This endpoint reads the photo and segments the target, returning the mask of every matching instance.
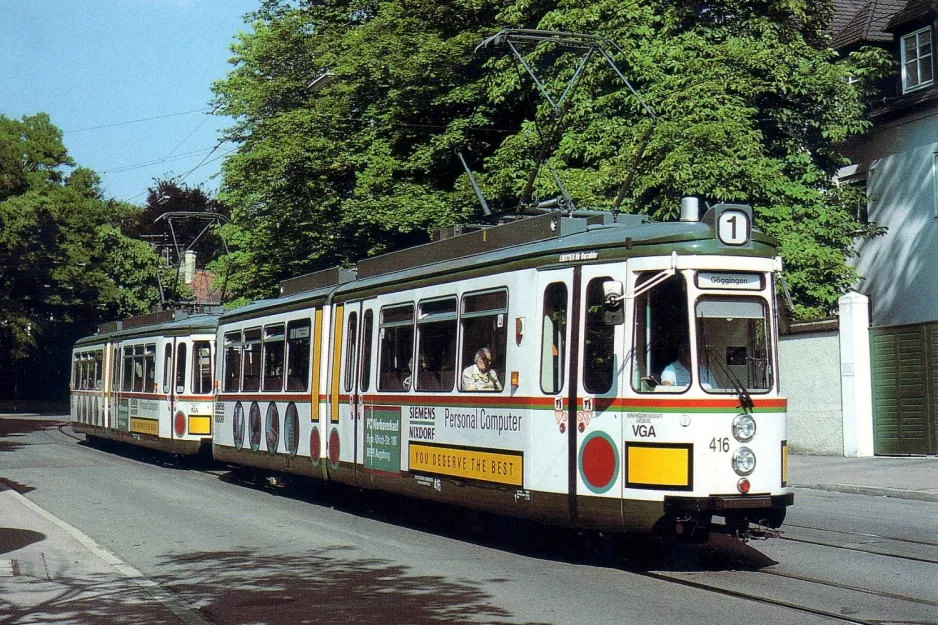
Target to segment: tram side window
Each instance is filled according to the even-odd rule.
[[[609,392],[613,385],[615,369],[615,347],[614,338],[615,326],[606,323],[604,319],[604,293],[603,284],[613,280],[609,276],[591,279],[586,288],[586,308],[584,334],[584,387],[588,392],[601,394]]]
[[[454,386],[457,336],[457,298],[451,297],[420,303],[418,319],[417,357],[415,373],[412,377],[418,390],[431,392],[452,391]]]
[[[174,382],[175,384],[175,393],[185,393],[185,385],[187,362],[187,344],[182,342],[177,345],[176,369]]]
[[[546,394],[555,394],[560,392],[564,385],[566,367],[565,356],[567,337],[567,313],[568,293],[566,284],[562,282],[549,284],[544,292],[542,328],[541,365],[541,389]]]
[[[373,345],[373,337],[374,315],[373,310],[367,310],[363,317],[362,344],[363,344],[362,359],[360,378],[360,392],[366,392],[370,389],[371,367],[371,361]]]
[[[126,391],[131,391],[133,387],[132,385],[133,375],[135,367],[134,356],[134,348],[129,346],[123,348],[123,381],[121,390]]]
[[[156,384],[156,348],[155,344],[149,344],[145,346],[144,365],[144,392],[151,393],[155,393],[157,389]]]
[[[120,352],[119,348],[115,347],[112,352],[111,369],[112,367],[112,383],[111,388],[115,391],[118,389],[120,381],[120,373],[121,369],[119,356]]]
[[[261,359],[261,328],[257,328],[249,330],[245,330],[242,357],[243,372],[242,387],[242,391],[257,391],[260,387]]]
[[[687,296],[684,278],[681,274],[670,277],[648,290],[642,291],[642,285],[660,274],[651,270],[640,275],[636,283],[636,289],[640,294],[635,298],[634,361],[632,376],[632,387],[638,392],[682,392],[690,385],[690,380],[678,379],[672,384],[662,384],[661,374],[666,367],[679,359],[680,352],[688,347],[690,332],[688,318]]]
[[[409,386],[405,387],[405,382],[409,383],[411,375],[413,341],[414,335],[414,304],[409,304],[401,306],[387,307],[381,310],[380,318],[379,366],[378,391],[394,391],[409,390]]]
[[[132,390],[135,392],[139,392],[143,391],[144,385],[144,345],[138,345],[133,347],[133,371]]]
[[[73,360],[72,382],[72,386],[75,390],[80,388],[80,355],[75,354]]]
[[[497,392],[502,390],[505,378],[506,363],[508,295],[506,289],[463,295],[461,321],[462,326],[461,361],[461,374],[460,390],[474,392],[482,391]],[[490,358],[483,372],[475,360],[475,356],[481,352]]]
[[[212,392],[212,372],[213,370],[211,352],[211,346],[209,341],[194,341],[193,346],[192,387],[192,392],[196,394],[206,394]]]
[[[311,341],[310,329],[311,325],[309,319],[290,321],[287,326],[287,391],[307,391],[309,382]]]
[[[281,324],[270,326],[265,326],[264,331],[263,351],[264,355],[263,380],[262,387],[264,391],[282,391],[283,385],[284,351],[285,326]]]
[[[346,393],[352,391],[354,379],[357,354],[358,320],[358,316],[357,312],[350,312],[348,320],[345,355],[346,361],[344,376],[344,385]]]
[[[164,350],[163,374],[162,389],[164,393],[169,393],[170,389],[170,382],[172,374],[172,344],[166,344]]]
[[[94,384],[93,388],[96,390],[102,390],[103,372],[103,363],[104,353],[101,349],[94,353]]]
[[[223,376],[224,380],[223,389],[226,392],[237,392],[240,387],[241,361],[241,332],[232,332],[224,335],[224,371]]]

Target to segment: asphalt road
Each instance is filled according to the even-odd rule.
[[[628,545],[600,536],[553,529],[448,507],[311,484],[286,488],[245,485],[221,469],[171,467],[130,453],[88,447],[54,424],[8,422],[0,431],[0,478],[48,513],[78,529],[145,579],[150,595],[191,610],[190,623],[327,623],[436,624],[451,623],[650,624],[938,623],[938,504],[799,489],[782,537],[745,544],[717,534],[705,545],[659,550]],[[53,615],[32,614],[0,619],[0,624],[51,622]],[[95,622],[121,622],[98,613]]]

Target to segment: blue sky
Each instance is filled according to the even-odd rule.
[[[0,12],[0,114],[13,118],[45,111],[64,133],[64,144],[77,164],[99,172],[106,196],[143,204],[153,179],[185,176],[185,184],[216,190],[222,155],[234,148],[230,143],[219,146],[219,131],[231,121],[209,114],[212,82],[224,78],[229,70],[230,46],[239,31],[249,30],[242,16],[258,7],[259,0],[1,0]],[[205,164],[189,172],[207,157]]]

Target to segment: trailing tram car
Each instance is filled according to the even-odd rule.
[[[774,239],[753,229],[751,207],[723,204],[711,208],[699,222],[691,203],[681,222],[651,223],[645,217],[598,212],[550,213],[447,237],[432,243],[361,261],[354,272],[335,268],[283,282],[280,297],[223,314],[217,329],[218,358],[213,453],[216,460],[255,469],[304,475],[562,525],[607,531],[703,537],[717,515],[731,530],[744,535],[752,523],[776,529],[794,498],[787,486],[786,399],[779,393],[775,280],[781,268]]]
[[[218,314],[189,314],[184,311],[167,310],[103,324],[95,335],[81,339],[74,345],[70,411],[73,429],[93,438],[108,439],[180,455],[190,455],[209,451],[212,431],[214,355],[215,334]]]

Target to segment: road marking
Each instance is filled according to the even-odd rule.
[[[66,532],[97,557],[112,567],[117,573],[133,582],[170,611],[186,625],[212,625],[181,601],[154,581],[147,578],[139,570],[123,561],[114,554],[99,545],[86,534],[50,513],[14,490],[1,490],[0,496],[8,496],[17,500],[23,505]],[[19,572],[10,564],[11,575]],[[0,576],[3,576],[3,564],[0,560]]]

